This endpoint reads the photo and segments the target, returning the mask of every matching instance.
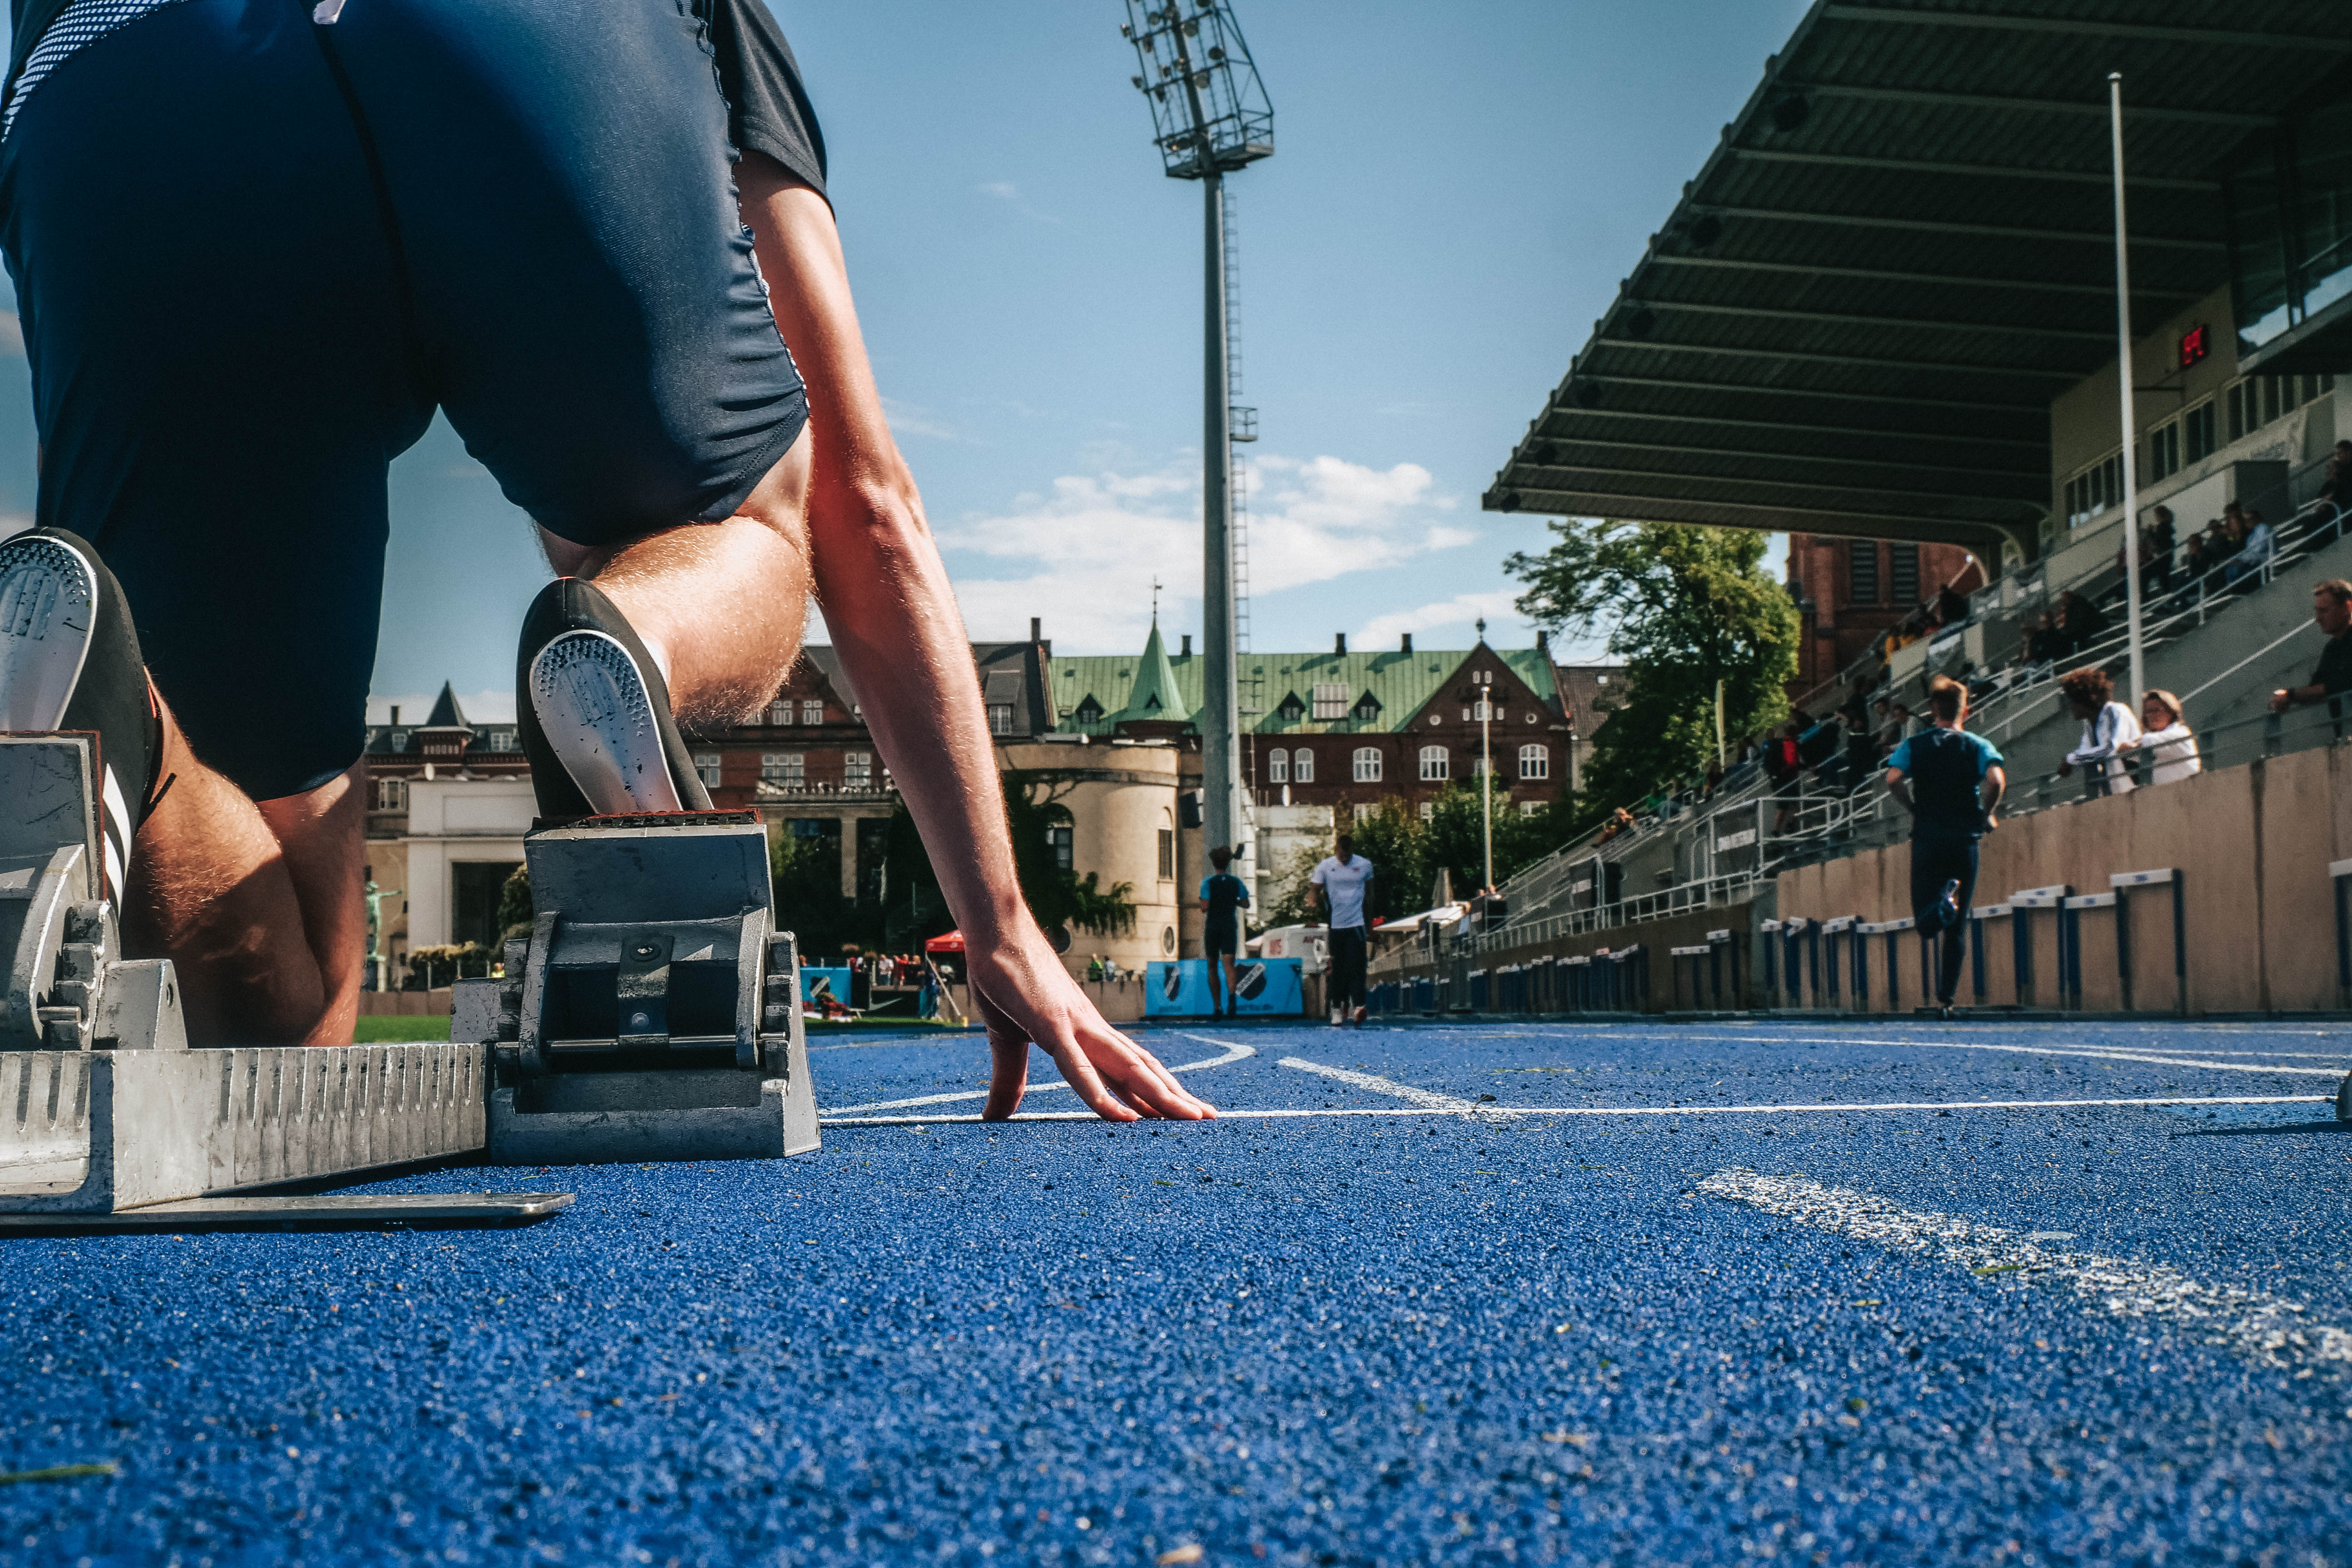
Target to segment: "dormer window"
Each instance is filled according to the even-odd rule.
[[[409,745],[410,738],[410,731],[404,729],[395,729],[391,731],[390,747],[394,752],[404,752]]]
[[[1382,709],[1382,703],[1368,689],[1360,697],[1352,710],[1352,716],[1357,722],[1371,722],[1376,721]]]
[[[1074,711],[1074,717],[1080,724],[1092,725],[1101,722],[1106,710],[1090,692],[1080,702]]]
[[[1294,691],[1286,693],[1276,710],[1277,717],[1286,722],[1298,722],[1307,713],[1307,706]]]

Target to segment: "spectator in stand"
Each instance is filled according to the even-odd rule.
[[[2071,658],[2093,645],[2108,626],[2106,615],[2086,597],[2070,589],[2061,593],[2059,611],[2059,626],[2063,637],[2064,648],[2060,657]]]
[[[2196,584],[2212,564],[2209,555],[2206,531],[2200,531],[2189,535],[2183,553],[2182,573],[2185,584]]]
[[[2145,536],[2145,552],[2142,558],[2144,591],[2153,595],[2169,593],[2174,583],[2177,540],[2175,515],[2168,507],[2158,505],[2153,511],[2154,523]]]
[[[1914,714],[1906,703],[1896,701],[1892,706],[1890,717],[1891,721],[1886,749],[1890,752],[1917,731]]]
[[[2339,439],[2335,445],[2328,460],[2319,497],[2352,509],[2352,439]]]
[[[2052,615],[2044,612],[2025,622],[2023,631],[2023,658],[2030,666],[2038,667],[2053,663],[2059,655],[2060,636]]]
[[[2141,713],[2142,735],[2134,749],[2153,762],[2150,784],[2164,784],[2188,777],[2202,770],[2195,734],[2186,723],[2179,700],[2169,691],[2151,688],[2143,697]]]
[[[2309,683],[2305,687],[2274,690],[2270,704],[2271,711],[2283,712],[2292,707],[2328,701],[2352,690],[2352,636],[2347,636],[2347,628],[2352,628],[2352,581],[2334,579],[2318,584],[2314,592],[2314,619],[2327,639]],[[2332,709],[2339,717],[2350,704],[2332,703]]]
[[[1801,789],[1803,764],[1801,742],[1808,725],[1801,713],[1787,722],[1780,736],[1767,744],[1762,769],[1774,786],[1774,797],[1778,803],[1774,830],[1775,835],[1785,834]]]
[[[1959,593],[1952,584],[1948,583],[1939,589],[1935,601],[1935,615],[1938,626],[1948,629],[1960,625],[1970,617],[1970,605],[1967,596]]]
[[[2272,559],[2274,547],[2273,531],[2258,509],[2248,508],[2241,514],[2246,531],[2240,547],[2229,562],[2224,574],[2226,584],[2241,592],[2249,592],[2261,585],[2261,574]]]
[[[2126,795],[2135,787],[2122,753],[2137,742],[2142,734],[2140,722],[2126,705],[2115,700],[2113,678],[2098,667],[2084,667],[2061,677],[2059,686],[2070,710],[2084,725],[2080,743],[2059,765],[2059,776],[2068,776],[2076,765],[2095,768],[2103,779],[2105,794]]]

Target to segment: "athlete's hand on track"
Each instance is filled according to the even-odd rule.
[[[1108,1025],[1032,925],[1030,930],[982,946],[967,931],[970,989],[974,1007],[986,1027],[993,1058],[991,1088],[982,1113],[985,1120],[1006,1120],[1016,1110],[1025,1091],[1029,1047],[1033,1042],[1045,1049],[1082,1100],[1103,1119],[1118,1122],[1148,1118],[1214,1119],[1214,1108],[1187,1093],[1152,1055]]]

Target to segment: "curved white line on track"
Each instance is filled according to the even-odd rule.
[[[897,1110],[929,1105],[985,1100],[987,1089],[953,1092],[820,1110],[820,1121],[863,1112]],[[1171,1068],[1171,1072],[1187,1072],[1222,1066],[1255,1056],[1256,1048],[1243,1043],[1212,1039],[1206,1037],[1187,1034],[1181,1037],[1222,1047],[1223,1055]],[[1030,1086],[1024,1095],[1069,1089],[1067,1082],[1054,1082]],[[1094,1112],[1071,1113],[1091,1118]]]
[[[2210,1284],[2165,1266],[2042,1246],[2014,1231],[1945,1213],[1907,1211],[1872,1193],[1822,1185],[1800,1177],[1762,1175],[1748,1170],[1726,1170],[1698,1182],[1698,1189],[1822,1231],[1967,1267],[1980,1279],[2009,1278],[2026,1285],[2051,1279],[2066,1286],[2086,1303],[2116,1317],[2164,1319],[2191,1337],[2225,1347],[2263,1365],[2352,1362],[2352,1331],[2305,1320],[2305,1305],[2236,1286]]]
[[[1806,1044],[1858,1045],[1963,1051],[1967,1050],[2134,1062],[2147,1065],[2291,1075],[2343,1078],[2345,1068],[2302,1068],[2248,1062],[2206,1061],[2187,1058],[2090,1047],[2047,1047],[1983,1042],[1782,1036],[1759,1037],[1684,1037],[1744,1044],[1800,1043]]]
[[[2033,1110],[2084,1108],[2142,1108],[2330,1104],[2332,1096],[2248,1096],[2206,1097],[2166,1097],[1780,1105],[1550,1107],[1487,1105],[1466,1102],[1433,1107],[1403,1106],[1337,1109],[1220,1109],[1217,1121],[1362,1116],[1460,1116],[1530,1118],[1674,1116],[1703,1119],[1709,1115],[1750,1115]],[[827,1126],[938,1125],[982,1122],[978,1115],[859,1116],[826,1111],[819,1120]],[[1012,1121],[1099,1121],[1090,1110],[1016,1113]]]

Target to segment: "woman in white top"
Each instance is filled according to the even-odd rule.
[[[2186,723],[2179,699],[2166,689],[2151,689],[2144,695],[2141,718],[2144,729],[2137,749],[2151,754],[2154,764],[2151,783],[2162,785],[2200,773],[2201,762],[2195,734]]]
[[[2122,754],[2140,740],[2142,727],[2128,707],[2113,700],[2113,679],[2103,669],[2087,666],[2062,676],[2059,684],[2069,709],[2084,724],[2080,745],[2064,759],[2058,771],[2063,777],[2076,766],[2097,766],[2104,774],[2107,795],[2128,794],[2135,786]]]

